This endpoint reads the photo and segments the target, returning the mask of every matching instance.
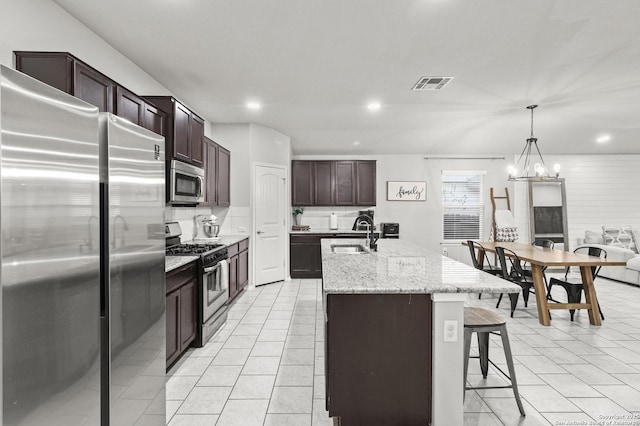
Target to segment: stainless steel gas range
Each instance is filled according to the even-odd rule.
[[[229,282],[228,251],[226,246],[222,244],[198,243],[190,243],[184,244],[180,243],[181,228],[178,222],[168,222],[166,226],[167,256],[199,256],[198,265],[200,273],[199,282],[200,291],[198,304],[199,308],[198,317],[199,331],[195,341],[197,347],[202,347],[225,322],[227,317],[227,302],[229,298]]]

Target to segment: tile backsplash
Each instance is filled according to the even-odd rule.
[[[165,207],[165,222],[175,221],[179,223],[182,231],[181,241],[188,241],[203,236],[197,234],[195,218],[200,215],[208,216],[212,214],[217,217],[216,223],[220,225],[219,236],[232,235],[252,234],[252,226],[251,211],[250,207],[237,207],[233,206],[228,208],[190,207]],[[354,207],[306,207],[302,216],[302,224],[310,226],[311,230],[329,230],[330,213],[335,213],[338,218],[338,228],[342,230],[351,229],[354,221],[360,210],[375,210],[375,207]],[[375,218],[376,227],[379,225],[379,219]]]
[[[351,229],[356,218],[360,210],[374,210],[374,221],[377,225],[378,221],[375,217],[375,208],[371,207],[351,207],[306,207],[302,216],[302,225],[309,225],[311,230],[317,229],[324,230],[329,229],[330,223],[330,216],[332,212],[336,214],[338,218],[338,229]]]
[[[195,218],[200,215],[208,216],[212,214],[217,217],[216,223],[220,225],[220,236],[228,235],[249,234],[251,231],[251,220],[249,207],[210,208],[208,207],[165,207],[165,222],[175,221],[179,223],[182,230],[181,241],[189,241],[196,237],[203,237],[203,235],[197,235]]]

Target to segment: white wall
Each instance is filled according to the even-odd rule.
[[[250,124],[251,145],[250,146],[251,162],[267,163],[286,166],[288,168],[290,165],[290,138],[274,129],[256,124]]]
[[[73,17],[51,0],[2,0],[2,6],[0,10],[0,63],[11,68],[15,68],[14,50],[37,51],[58,51],[69,52],[115,81],[140,95],[173,95],[170,91],[150,75]],[[209,136],[209,126],[205,124],[205,135]],[[188,107],[189,99],[181,99]]]
[[[282,165],[285,169],[285,176],[290,176],[291,148],[290,138],[274,129],[252,123],[240,124],[222,124],[212,123],[211,128],[211,138],[217,143],[223,146],[231,151],[231,205],[227,212],[212,210],[218,217],[221,225],[220,234],[247,234],[254,235],[253,225],[254,169],[255,164],[261,164]],[[287,238],[285,248],[285,276],[289,276],[289,247]],[[250,244],[250,262],[254,263],[254,244]],[[254,272],[255,268],[251,267],[250,286],[255,282]],[[286,192],[286,206],[290,205],[290,190]],[[286,188],[291,188],[288,182]]]
[[[236,234],[242,232],[239,228],[245,228],[251,234],[252,220],[251,212],[253,191],[253,164],[258,163],[265,163],[285,166],[287,177],[289,174],[291,150],[290,138],[274,129],[250,123],[240,124],[224,124],[212,123],[211,128],[211,138],[217,143],[223,146],[231,151],[231,206],[225,216],[221,217],[222,213],[214,209],[214,214],[220,217],[221,229],[221,234],[226,233]],[[290,190],[287,194],[288,198]]]
[[[0,63],[14,68],[13,50],[68,51],[81,59],[119,83],[139,94],[171,94],[168,90],[135,64],[53,2],[49,0],[2,0],[2,11],[0,18]]]
[[[560,163],[561,167],[560,176],[565,178],[570,250],[574,249],[583,240],[585,230],[601,232],[603,226],[619,226],[630,225],[640,229],[640,198],[635,188],[640,180],[640,155],[565,155],[561,156],[545,156],[545,163],[550,164]],[[526,186],[518,184],[516,188],[518,201],[518,211],[522,213],[516,216],[519,229],[528,229],[528,198]],[[524,238],[529,238],[526,232]]]
[[[433,251],[442,252],[441,237],[442,231],[441,174],[443,170],[483,170],[487,172],[484,179],[485,193],[485,234],[483,238],[488,238],[492,215],[492,210],[489,195],[489,187],[495,187],[497,192],[502,194],[507,186],[511,192],[513,187],[507,180],[507,160],[473,159],[450,159],[426,160],[424,155],[361,155],[359,156],[294,156],[294,159],[309,160],[363,159],[364,160],[377,160],[377,204],[375,208],[375,222],[396,222],[400,224],[400,237]],[[388,181],[427,181],[427,201],[387,201],[386,187]],[[324,223],[328,224],[328,216],[332,208],[309,207],[303,216],[303,224],[307,219],[316,224]],[[447,247],[449,257],[469,263],[470,261],[467,248],[457,244]],[[351,226],[359,208],[332,209],[346,217],[340,219],[340,226]]]

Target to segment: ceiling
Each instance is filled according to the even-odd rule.
[[[291,137],[294,154],[360,154],[519,155],[530,132],[529,104],[540,104],[535,111],[534,131],[543,154],[640,153],[640,2],[636,0],[392,0],[53,0],[147,72],[212,123],[255,123],[274,128]],[[421,76],[454,76],[454,80],[441,91],[410,91]],[[260,111],[247,110],[247,101],[261,101]],[[368,111],[367,102],[380,101],[380,111]],[[609,143],[599,144],[594,140],[604,134],[611,135]]]

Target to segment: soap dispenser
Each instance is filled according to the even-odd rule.
[[[333,211],[330,216],[330,227],[329,225],[330,230],[337,230],[338,228],[338,220],[337,216]]]

